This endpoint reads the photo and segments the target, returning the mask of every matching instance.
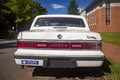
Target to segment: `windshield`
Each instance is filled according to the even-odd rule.
[[[63,27],[61,26],[74,27],[85,27],[85,25],[82,19],[78,18],[64,18],[55,17],[51,18],[41,18],[37,19],[37,20],[34,26],[36,27],[40,27],[43,26],[41,27],[46,26],[50,26],[48,27],[52,26],[50,27],[55,26]]]

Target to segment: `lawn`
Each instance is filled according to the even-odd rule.
[[[104,72],[105,76],[105,80],[120,80],[120,64],[117,63],[113,61],[109,58],[106,58],[105,62],[102,68]],[[111,43],[117,45],[119,45],[120,47],[120,32],[111,32],[113,33],[107,32],[103,32],[101,33],[100,33],[102,37],[102,41],[104,42]]]
[[[120,80],[120,64],[117,63],[108,58],[105,60],[105,62],[102,68],[104,72],[105,76],[105,78],[104,76],[105,80]]]
[[[115,44],[120,46],[120,32],[111,32],[113,33],[107,32],[103,32],[101,33],[100,33],[102,37],[102,40],[105,42]]]

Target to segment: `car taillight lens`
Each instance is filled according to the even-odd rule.
[[[96,44],[92,43],[71,43],[71,48],[76,49],[94,49],[96,46]]]
[[[46,42],[18,42],[17,45],[19,48],[48,48],[48,43]]]
[[[18,41],[17,45],[19,49],[20,48],[39,48],[52,49],[80,49],[78,50],[83,49],[100,49],[101,47],[99,42],[99,44],[97,43],[88,43],[74,42],[29,42],[25,41],[27,42],[22,41]]]

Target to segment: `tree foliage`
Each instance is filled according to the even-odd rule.
[[[18,23],[24,21],[29,20],[33,17],[39,14],[43,14],[47,11],[46,10],[45,8],[41,6],[41,4],[32,0],[10,0],[10,1],[6,3],[6,6],[10,8],[13,12],[14,13],[15,13],[16,18],[15,22]]]
[[[8,34],[8,28],[9,30],[11,25],[12,26],[13,25],[16,18],[14,15],[14,14],[10,8],[4,5],[9,1],[7,0],[0,0],[1,4],[0,2],[0,37],[3,36],[7,36]]]
[[[78,7],[78,3],[77,5],[76,0],[71,0],[69,4],[67,13],[69,14],[78,15],[80,14],[77,12],[79,12]]]
[[[46,8],[45,8],[38,2],[31,0],[0,0],[0,25],[3,25],[1,26],[0,27],[0,33],[5,33],[2,31],[3,27],[5,31],[6,29],[6,31],[16,24],[18,24],[22,22],[30,20],[36,16],[36,15],[45,14],[46,14],[47,11]],[[16,26],[17,28],[17,25]]]

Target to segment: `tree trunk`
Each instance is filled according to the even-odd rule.
[[[17,22],[15,28],[16,34],[18,34],[18,24]]]

